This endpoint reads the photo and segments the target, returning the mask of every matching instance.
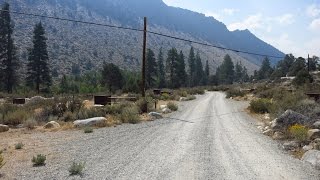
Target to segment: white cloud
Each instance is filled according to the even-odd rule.
[[[318,17],[316,16],[320,15],[320,5],[313,4],[311,5],[308,7],[307,6],[306,13],[309,17]]]
[[[284,14],[284,15],[277,17],[273,18],[279,23],[285,25],[289,25],[293,23],[294,23],[295,19],[294,20],[294,15],[290,14]]]
[[[210,11],[203,13],[208,17],[213,17],[217,20],[222,22],[223,20],[222,16],[220,14],[213,12],[208,12]]]
[[[314,19],[309,26],[310,29],[316,31],[320,31],[320,18],[316,19]]]
[[[240,22],[233,23],[228,25],[228,29],[232,31],[237,29],[241,30],[248,29],[253,30],[258,29],[263,27],[263,23],[262,14],[254,14],[256,15],[252,15],[245,19],[244,21]]]
[[[222,10],[223,13],[230,16],[235,15],[233,14],[239,11],[238,9],[226,8]]]

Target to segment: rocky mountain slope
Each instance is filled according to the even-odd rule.
[[[152,31],[180,37],[244,51],[252,51],[258,53],[277,55],[282,57],[283,53],[262,41],[248,31],[238,31],[230,32],[224,24],[211,17],[206,17],[202,14],[178,8],[170,7],[163,3],[162,0],[96,0],[92,1],[82,0],[10,0],[11,8],[14,11],[25,12],[58,17],[136,28],[142,29],[143,25],[143,16],[148,16],[148,29]],[[35,23],[42,21],[47,31],[48,37],[48,42],[52,68],[60,74],[63,73],[70,74],[72,66],[80,66],[81,72],[99,68],[103,62],[113,62],[123,68],[132,69],[137,69],[141,66],[142,46],[142,33],[128,30],[124,30],[49,19],[41,18],[31,18],[27,16],[13,14],[12,17],[15,23],[15,38],[22,61],[26,61],[28,48],[30,48],[32,39],[32,30]],[[161,47],[166,51],[172,47],[182,51],[187,55],[191,46],[200,52],[203,61],[209,60],[211,71],[214,72],[216,67],[221,63],[225,54],[229,53],[235,62],[240,61],[251,71],[257,69],[263,57],[256,57],[222,50],[215,48],[188,43],[154,35],[148,33],[148,48],[153,49],[157,53]]]

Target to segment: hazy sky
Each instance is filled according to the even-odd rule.
[[[212,16],[225,24],[229,30],[241,29],[239,30],[248,29],[261,39],[274,46],[285,53],[292,53],[296,56],[300,56],[307,57],[307,54],[320,56],[320,0],[162,0],[168,5],[187,9],[205,14],[207,16]]]

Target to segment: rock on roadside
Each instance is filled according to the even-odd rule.
[[[162,108],[162,113],[167,114],[173,112],[168,108],[164,108],[163,110]]]
[[[318,129],[312,129],[308,130],[308,138],[312,140],[318,138],[320,138],[320,130]]]
[[[150,116],[154,119],[162,119],[163,117],[160,113],[154,112],[150,112],[149,115]]]
[[[312,150],[308,151],[303,155],[302,160],[306,162],[310,163],[314,166],[315,166],[316,169],[320,170],[320,151],[316,150]]]
[[[49,122],[45,125],[44,126],[45,129],[53,129],[60,128],[60,124],[54,121],[51,121]]]
[[[295,141],[289,141],[291,142],[287,142],[283,144],[283,149],[289,151],[290,150],[294,150],[299,147],[299,143]]]
[[[101,123],[104,123],[108,120],[104,117],[94,117],[96,118],[92,118],[81,120],[77,120],[73,122],[75,128],[76,127],[82,127],[91,126],[95,126]]]
[[[296,124],[300,124],[304,125],[311,121],[310,120],[308,117],[296,112],[291,110],[288,110],[280,116],[274,120],[273,119],[271,127],[273,130],[277,130],[281,131],[286,130],[291,126]]]
[[[9,126],[0,124],[0,133],[3,132],[9,131]]]
[[[313,127],[319,129],[320,127],[320,121],[316,121],[313,125]]]

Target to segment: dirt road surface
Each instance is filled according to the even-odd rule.
[[[310,165],[292,157],[281,150],[278,143],[261,134],[256,127],[257,121],[244,112],[249,103],[226,99],[224,94],[219,92],[209,92],[193,101],[181,103],[179,111],[171,115],[171,118],[158,120],[151,122],[134,125],[127,124],[112,128],[97,129],[91,134],[85,134],[81,131],[70,131],[32,134],[28,136],[29,139],[23,151],[27,151],[31,154],[46,153],[48,158],[46,166],[40,167],[32,167],[30,156],[22,156],[15,162],[8,162],[3,171],[10,177],[18,179],[82,179],[78,176],[69,176],[68,169],[73,161],[80,162],[86,162],[86,168],[82,177],[84,179],[165,179],[206,179],[254,180],[259,179],[264,180],[279,180],[283,179],[292,180],[320,180],[319,172]]]

